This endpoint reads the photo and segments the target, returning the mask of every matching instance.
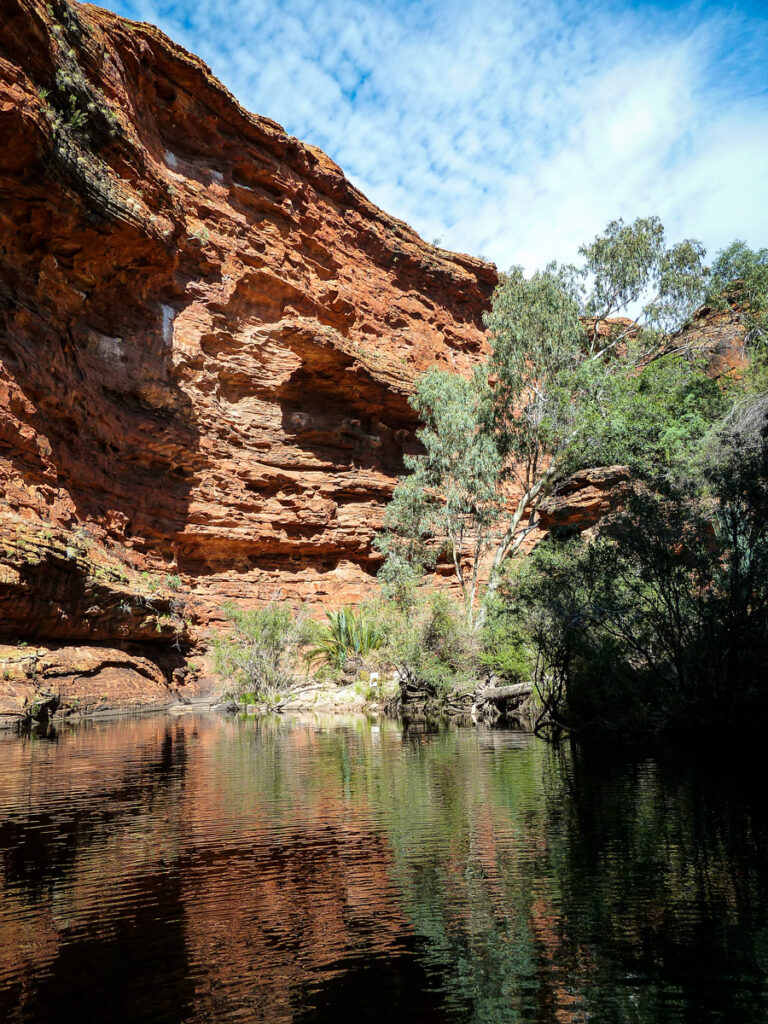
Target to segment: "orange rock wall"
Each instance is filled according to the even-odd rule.
[[[325,154],[286,135],[277,123],[245,112],[202,63],[154,29],[69,0],[3,0],[0,36],[0,645],[29,639],[36,653],[0,656],[9,715],[19,712],[12,700],[26,700],[13,679],[91,679],[77,701],[99,700],[117,672],[156,704],[158,686],[189,687],[186,653],[218,618],[225,599],[259,602],[280,596],[336,605],[358,600],[371,588],[379,562],[371,545],[406,452],[416,451],[416,419],[408,403],[417,376],[433,364],[467,373],[484,351],[482,318],[497,280],[494,266],[426,244],[411,228],[370,204]],[[692,343],[713,353],[712,373],[725,372],[743,360],[738,326],[720,313],[708,316]],[[579,500],[597,515],[605,502],[599,488]]]
[[[371,543],[406,451],[414,451],[416,422],[407,400],[418,374],[434,363],[466,371],[483,348],[481,317],[496,282],[495,267],[427,245],[413,230],[374,207],[323,153],[288,136],[276,123],[245,112],[202,63],[150,26],[131,23],[96,7],[38,0],[4,0],[0,36],[0,344],[0,489],[9,513],[73,531],[82,526],[136,569],[180,576],[204,620],[227,598],[263,600],[281,593],[323,601],[355,600],[369,587],[378,564]],[[82,111],[86,124],[66,124],[70,110]]]

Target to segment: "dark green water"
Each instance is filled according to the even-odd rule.
[[[0,1022],[280,1022],[639,1022],[762,1022],[768,1019],[768,810],[758,772],[721,754],[627,760],[550,747],[519,732],[449,729],[429,734],[360,718],[239,720],[204,716],[134,720],[62,731],[55,736],[0,739]]]

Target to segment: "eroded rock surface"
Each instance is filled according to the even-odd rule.
[[[157,644],[145,617],[119,612],[120,587],[87,598],[108,614],[97,616],[81,605],[88,568],[66,555],[67,538],[82,529],[123,564],[134,590],[132,573],[180,577],[195,629],[202,630],[226,598],[264,600],[281,594],[318,601],[356,600],[370,586],[377,563],[371,544],[405,453],[414,450],[415,417],[407,402],[417,375],[434,363],[465,372],[483,349],[481,317],[497,279],[494,266],[429,246],[413,230],[374,207],[323,153],[290,137],[274,122],[246,113],[200,62],[150,26],[132,23],[97,8],[53,0],[5,0],[0,30],[0,486],[7,514],[0,523],[5,635]],[[43,559],[47,582],[17,555],[19,520],[39,547],[43,530],[55,531],[56,543]]]
[[[744,318],[740,308],[727,306],[721,309],[704,304],[697,312],[694,318],[672,339],[670,349],[704,359],[704,372],[712,379],[743,374],[749,362],[746,350]]]
[[[107,646],[55,645],[0,645],[0,727],[46,720],[54,715],[58,721],[68,717],[105,715],[117,712],[160,711],[182,701],[188,701],[199,695],[195,681],[167,674],[154,660],[129,651]]]
[[[539,524],[542,531],[567,530],[577,532],[583,532],[595,526],[602,518],[621,507],[629,495],[631,474],[628,467],[619,465],[581,470],[573,474],[557,487],[551,496],[544,499],[539,506]]]

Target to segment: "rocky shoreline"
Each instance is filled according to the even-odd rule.
[[[30,679],[22,684],[0,679],[0,730],[20,730],[40,725],[108,721],[116,718],[160,713],[179,714],[204,711],[238,714],[317,712],[328,714],[360,713],[388,715],[405,719],[440,717],[473,723],[530,725],[533,718],[530,684],[503,686],[483,684],[471,691],[443,695],[415,694],[399,688],[386,690],[356,681],[344,685],[314,679],[297,684],[276,701],[254,703],[222,698],[220,682],[208,678],[195,685],[174,689],[166,686],[151,693],[132,693],[123,685],[110,695],[94,692],[104,685],[103,676],[94,689],[93,682],[82,675],[58,680],[58,685],[45,685]],[[33,649],[25,657],[32,658],[38,653]]]

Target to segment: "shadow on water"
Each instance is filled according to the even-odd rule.
[[[726,749],[665,751],[653,757],[624,759],[586,750],[571,750],[559,775],[548,782],[548,834],[556,839],[553,849],[560,888],[563,931],[560,957],[575,982],[588,991],[592,1018],[607,1022],[628,1020],[739,1021],[766,1019],[768,972],[768,824],[759,759]]]
[[[768,1017],[767,814],[755,765],[728,754],[697,756],[687,751],[623,758],[564,745],[554,750],[526,734],[354,718],[261,718],[245,721],[193,715],[175,722],[159,718],[61,733],[56,744],[21,739],[2,743],[8,769],[0,780],[0,1017],[19,1024],[48,1021],[269,1022],[554,1022],[755,1023]]]
[[[331,1021],[341,1024],[358,1024],[362,1021],[375,1021],[379,1024],[398,1024],[402,1021],[412,1020],[430,1024],[443,1024],[453,1019],[446,1009],[441,993],[436,992],[420,962],[417,941],[409,940],[403,944],[402,950],[380,958],[359,957],[346,963],[344,973],[331,978],[315,988],[303,986],[295,998],[295,1024],[326,1024]]]

